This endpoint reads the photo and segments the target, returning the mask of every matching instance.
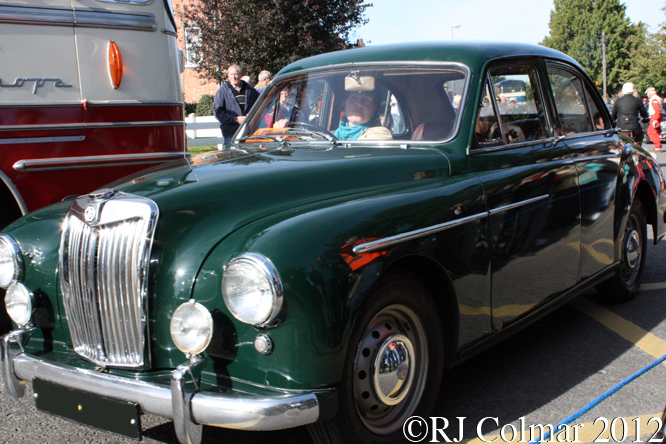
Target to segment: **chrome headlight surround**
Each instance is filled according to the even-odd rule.
[[[0,234],[0,288],[7,290],[13,282],[22,280],[24,271],[23,266],[23,260],[18,243],[10,236],[5,234]]]
[[[180,305],[173,313],[170,323],[170,331],[172,339],[177,348],[189,357],[197,355],[203,352],[208,346],[212,338],[213,330],[213,323],[212,316],[208,310],[194,299]]]
[[[230,260],[225,268],[222,283],[222,291],[225,304],[235,318],[244,323],[258,327],[270,327],[282,308],[283,298],[283,288],[281,279],[276,269],[270,260],[261,254],[253,253],[245,253]]]

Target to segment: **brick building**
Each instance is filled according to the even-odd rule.
[[[198,29],[190,27],[183,23],[182,16],[183,6],[190,3],[192,0],[172,0],[176,21],[178,28],[178,47],[183,51],[185,59],[185,67],[184,71],[181,75],[182,85],[184,96],[184,101],[188,103],[198,102],[201,95],[206,94],[214,95],[218,88],[218,83],[199,78],[199,75],[194,68],[194,64],[191,56],[188,52],[188,42],[197,37]]]

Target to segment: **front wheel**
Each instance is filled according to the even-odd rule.
[[[625,302],[634,298],[639,289],[644,271],[647,249],[646,219],[643,207],[639,200],[634,200],[626,225],[622,242],[622,247],[620,261],[620,266],[613,277],[605,281],[597,286],[597,292],[604,298],[612,302]]]
[[[403,427],[406,420],[415,415],[427,417],[438,395],[444,363],[444,350],[441,324],[432,297],[423,284],[409,276],[397,276],[379,285],[361,311],[348,348],[339,394],[340,400],[336,417],[329,421],[310,425],[309,430],[315,442],[320,444],[355,443],[362,444],[404,442]]]

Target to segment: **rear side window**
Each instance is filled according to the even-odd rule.
[[[564,135],[602,130],[610,127],[604,116],[600,111],[589,91],[585,88],[583,80],[577,73],[559,66],[549,65],[548,70],[549,81],[553,94],[555,108],[560,124],[559,132]]]

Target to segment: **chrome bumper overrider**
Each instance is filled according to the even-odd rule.
[[[59,385],[97,395],[119,400],[138,403],[142,412],[173,419],[177,436],[181,443],[196,443],[201,441],[201,424],[227,428],[249,430],[275,430],[299,426],[315,422],[319,417],[319,401],[315,393],[266,397],[254,396],[243,393],[210,394],[196,391],[198,369],[204,361],[194,359],[180,366],[172,372],[170,387],[73,367],[48,361],[24,352],[23,347],[30,331],[16,330],[0,338],[0,350],[2,362],[2,375],[6,390],[16,398],[23,396],[26,382],[30,382],[36,377]]]

